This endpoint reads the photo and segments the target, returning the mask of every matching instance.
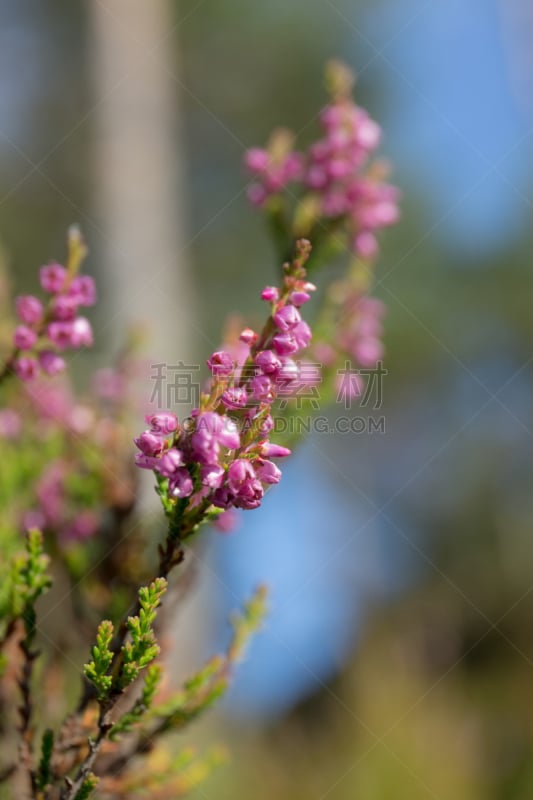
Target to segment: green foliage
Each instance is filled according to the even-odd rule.
[[[193,747],[188,747],[173,755],[168,752],[161,753],[161,762],[164,768],[154,765],[148,773],[144,770],[137,770],[130,776],[126,778],[121,786],[123,793],[129,797],[141,797],[152,796],[158,800],[164,798],[177,798],[187,795],[204,782],[211,772],[227,760],[227,754],[225,749],[220,747],[212,749],[204,755],[198,756]]]
[[[35,629],[35,611],[34,606],[39,596],[49,588],[52,582],[48,573],[49,557],[44,553],[42,533],[35,529],[28,532],[26,539],[26,553],[13,559],[11,578],[11,614],[12,618],[22,617],[27,635]]]
[[[183,727],[204,712],[223,696],[228,687],[232,669],[243,657],[248,643],[261,624],[266,614],[266,588],[261,586],[247,603],[239,614],[235,614],[232,619],[233,635],[226,653],[212,658],[201,670],[186,681],[182,690],[176,693],[167,701],[152,708],[146,717],[151,721],[156,720],[156,728],[159,733]]]
[[[43,734],[41,750],[41,756],[36,781],[37,788],[43,792],[50,782],[52,777],[51,768],[51,762],[54,744],[54,734],[52,730],[48,729]]]
[[[162,672],[160,665],[154,664],[148,667],[140,697],[136,700],[131,710],[125,713],[113,726],[109,735],[111,740],[117,740],[121,734],[129,733],[135,725],[139,723],[144,715],[150,708],[161,680]]]
[[[84,673],[87,679],[93,683],[97,691],[97,696],[100,701],[104,699],[109,693],[112,687],[113,679],[108,673],[113,660],[114,655],[110,648],[114,632],[114,627],[111,621],[105,620],[100,623],[97,633],[96,642],[92,649],[93,660],[84,665]]]
[[[120,689],[124,688],[133,682],[138,676],[141,670],[148,666],[159,654],[159,647],[156,641],[153,626],[157,611],[167,587],[167,581],[163,578],[157,578],[147,587],[142,587],[139,591],[139,600],[140,610],[138,616],[128,618],[127,625],[131,638],[122,648],[122,668],[118,679]]]
[[[114,627],[111,621],[105,620],[99,625],[95,644],[92,649],[92,660],[84,666],[84,675],[95,686],[99,702],[103,702],[113,695],[118,695],[138,677],[141,671],[149,665],[159,654],[159,647],[156,641],[153,626],[162,597],[168,585],[164,578],[157,578],[147,587],[142,587],[139,591],[139,612],[137,616],[130,616],[127,620],[127,627],[131,640],[125,643],[120,650],[120,659],[111,648],[114,632]],[[153,670],[148,677],[143,691],[147,691],[147,696],[150,702],[157,687],[158,674]]]
[[[81,787],[75,796],[74,800],[87,800],[91,795],[96,787],[98,783],[98,778],[91,774],[84,781]]]

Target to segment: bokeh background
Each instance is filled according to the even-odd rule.
[[[224,619],[260,578],[270,584],[272,611],[224,708],[198,735],[227,742],[233,758],[199,793],[203,798],[375,799],[508,800],[533,797],[533,491],[533,341],[532,286],[533,6],[526,0],[271,0],[267,4],[233,0],[87,0],[17,0],[0,10],[0,240],[18,291],[30,291],[38,263],[63,255],[65,228],[80,222],[91,249],[89,269],[97,278],[103,296],[95,320],[97,347],[77,376],[82,385],[90,362],[103,365],[118,348],[126,324],[137,319],[153,332],[152,349],[161,358],[199,362],[216,343],[227,311],[258,311],[257,291],[275,275],[274,254],[259,216],[247,207],[241,160],[245,147],[263,143],[274,125],[289,125],[308,141],[325,97],[322,79],[324,61],[340,56],[358,72],[358,99],[385,128],[384,152],[395,162],[395,178],[404,193],[402,223],[385,237],[376,292],[389,306],[386,330],[385,433],[338,436],[315,435],[304,444],[260,512],[245,517],[238,531],[203,548],[199,558],[201,595],[193,628],[204,638],[182,646],[210,650],[214,638],[223,643]]]

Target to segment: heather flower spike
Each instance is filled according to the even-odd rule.
[[[211,508],[227,510],[231,508],[253,509],[261,504],[266,486],[280,482],[281,472],[269,459],[290,455],[289,449],[269,441],[270,420],[279,385],[274,378],[285,368],[283,383],[285,388],[298,377],[298,369],[288,369],[287,354],[296,355],[308,346],[312,332],[302,319],[299,309],[302,292],[306,294],[315,288],[307,282],[305,266],[311,251],[311,244],[306,240],[299,240],[296,245],[294,258],[284,266],[284,278],[282,287],[267,287],[262,293],[272,304],[270,316],[259,334],[240,336],[241,343],[247,346],[248,354],[239,368],[231,354],[223,350],[215,351],[207,361],[212,377],[208,391],[202,395],[200,406],[192,411],[193,426],[182,427],[170,412],[148,418],[151,427],[134,440],[140,452],[137,461],[138,466],[153,470],[158,477],[158,489],[167,512],[172,515],[178,508],[186,531],[188,516],[194,521],[189,532],[194,530]],[[162,421],[173,420],[170,427]]]
[[[65,362],[59,354],[65,350],[89,347],[93,344],[93,334],[90,322],[78,313],[80,308],[94,305],[96,301],[96,292],[93,278],[78,273],[87,251],[79,229],[74,226],[69,230],[68,245],[68,257],[66,266],[54,263],[40,267],[40,286],[47,296],[42,300],[32,295],[23,295],[16,298],[15,303],[16,312],[21,324],[17,326],[13,334],[13,349],[0,370],[0,382],[13,374],[24,382],[31,381],[41,373],[45,375],[56,375],[64,369]]]
[[[254,180],[249,189],[249,197],[253,205],[264,208],[276,233],[284,255],[291,241],[298,236],[306,235],[317,247],[317,252],[329,253],[331,249],[345,247],[363,262],[373,262],[380,251],[376,235],[380,230],[397,223],[399,191],[387,182],[389,169],[386,162],[371,160],[381,141],[381,129],[368,113],[354,102],[352,95],[355,79],[352,71],[341,62],[330,62],[326,72],[326,83],[331,99],[320,114],[321,135],[303,152],[294,150],[293,137],[287,132],[275,132],[265,150],[251,148],[244,157],[245,167]],[[271,299],[268,286],[264,299]]]

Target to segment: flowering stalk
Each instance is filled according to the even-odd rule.
[[[134,441],[140,451],[136,459],[138,466],[155,471],[160,497],[169,521],[168,549],[162,552],[162,565],[167,570],[180,543],[192,535],[202,523],[231,508],[254,509],[261,504],[266,486],[280,482],[281,472],[271,459],[290,455],[289,450],[271,442],[268,437],[274,426],[272,407],[281,381],[290,383],[299,374],[293,357],[308,346],[311,340],[311,331],[298,310],[308,299],[315,286],[307,281],[305,266],[311,251],[311,245],[306,239],[296,243],[295,257],[285,265],[282,288],[268,287],[262,291],[262,298],[270,305],[270,314],[260,334],[246,328],[240,335],[249,355],[239,366],[229,353],[223,350],[213,353],[208,362],[212,377],[208,391],[202,394],[199,407],[193,410],[190,419],[182,423],[170,412],[154,415],[147,420],[151,426]]]
[[[326,79],[331,99],[320,114],[321,136],[304,151],[294,150],[294,136],[288,131],[275,131],[266,148],[253,147],[245,154],[245,165],[254,180],[247,193],[251,203],[265,211],[283,257],[296,237],[305,236],[313,242],[315,251],[312,266],[344,247],[364,261],[373,261],[380,252],[376,235],[382,229],[396,223],[398,219],[398,190],[387,182],[389,167],[384,160],[371,160],[381,141],[381,129],[368,113],[354,102],[352,94],[355,77],[345,65],[332,61],[327,68]]]
[[[54,262],[40,268],[40,286],[50,297],[46,303],[33,295],[23,295],[16,298],[16,310],[19,321],[13,335],[12,350],[0,370],[0,383],[14,375],[23,381],[33,380],[40,372],[49,375],[55,375],[65,370],[65,362],[61,354],[64,350],[93,345],[93,337],[91,325],[85,317],[77,315],[80,308],[94,305],[96,298],[94,280],[89,276],[79,274],[79,269],[87,251],[78,228],[72,227],[69,232],[68,245],[68,258],[66,267]]]

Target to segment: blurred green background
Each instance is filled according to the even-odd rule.
[[[358,99],[385,128],[384,153],[395,161],[395,179],[404,194],[402,223],[385,237],[376,293],[388,304],[384,434],[312,438],[288,470],[285,484],[269,497],[264,509],[206,555],[204,582],[217,584],[204,603],[213,630],[259,576],[272,584],[273,613],[223,714],[210,723],[233,752],[232,760],[198,795],[206,798],[370,799],[509,800],[533,797],[533,519],[532,312],[531,227],[533,10],[527,0],[428,0],[313,0],[145,2],[18,0],[0,11],[0,236],[17,291],[31,289],[38,264],[62,255],[65,229],[79,221],[91,248],[89,270],[97,277],[103,299],[96,321],[96,362],[104,364],[119,341],[105,317],[126,304],[131,319],[165,318],[169,337],[184,315],[190,322],[190,342],[172,341],[173,353],[205,357],[230,310],[258,311],[257,292],[275,273],[274,254],[258,215],[247,207],[241,161],[244,147],[263,143],[274,125],[288,125],[309,142],[324,95],[321,72],[328,57],[342,57],[359,73]],[[162,186],[174,200],[179,249],[168,264],[132,248],[121,290],[112,289],[114,224],[106,209],[120,207],[120,198],[102,197],[106,140],[117,134],[107,115],[121,108],[126,175],[144,162],[152,176],[150,136],[134,138],[143,126],[170,130],[168,150],[155,138],[165,180],[126,187],[141,212]],[[187,296],[143,297],[143,283],[154,269],[158,277],[173,271],[187,287]],[[111,37],[111,52],[125,68],[103,96],[102,29]],[[152,112],[136,108],[136,91],[150,93],[160,80],[164,86]],[[128,224],[127,209],[119,246],[140,223],[138,216]],[[157,16],[154,33],[134,18]],[[163,211],[146,208],[147,229]],[[87,370],[77,361],[80,382]]]

